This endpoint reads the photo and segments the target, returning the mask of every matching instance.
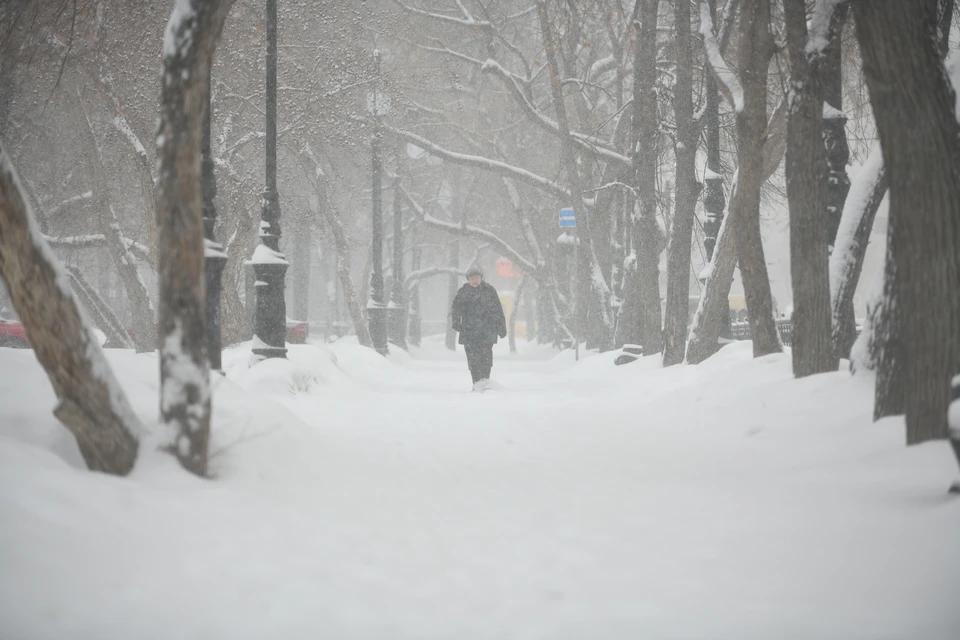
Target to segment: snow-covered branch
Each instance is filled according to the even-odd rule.
[[[705,0],[700,0],[700,33],[703,37],[706,54],[710,65],[718,81],[718,85],[725,90],[724,92],[737,112],[742,111],[744,103],[742,87],[736,74],[732,71],[723,58],[717,41],[713,31],[713,25],[709,7]]]
[[[492,59],[487,59],[480,68],[482,72],[495,74],[513,95],[524,111],[534,122],[553,135],[561,136],[561,132],[559,124],[541,113],[528,99],[521,86],[522,80]],[[608,147],[604,142],[593,136],[588,136],[578,132],[570,131],[570,139],[580,149],[598,158],[617,164],[626,169],[632,166],[631,160],[625,156]]]
[[[455,234],[471,236],[485,240],[499,249],[501,253],[508,256],[516,263],[528,271],[531,275],[536,276],[539,270],[533,263],[523,256],[509,244],[490,231],[464,224],[459,224],[438,219],[428,214],[425,210],[401,184],[400,189],[404,197],[417,214],[424,224]]]
[[[404,280],[403,286],[405,291],[411,291],[421,280],[438,275],[446,274],[450,274],[458,276],[464,276],[466,272],[462,269],[451,267],[432,267],[415,271],[408,274]]]
[[[91,200],[93,195],[92,191],[87,191],[85,192],[66,199],[49,209],[46,214],[47,216],[51,216],[55,215],[65,208],[66,208],[76,203],[86,200]]]
[[[49,236],[44,236],[44,238],[50,245],[55,247],[80,249],[87,248],[107,248],[107,241],[103,234],[88,234],[86,235],[62,236],[55,237]],[[127,249],[138,259],[149,262],[150,256],[149,248],[131,239],[123,237],[123,241]]]
[[[411,14],[418,15],[442,22],[454,24],[461,26],[486,28],[490,26],[490,23],[485,21],[478,21],[472,18],[459,2],[462,12],[467,17],[459,18],[442,14],[433,13],[409,6],[400,0],[394,0],[398,5]]]
[[[454,163],[483,169],[504,176],[518,179],[547,191],[559,197],[570,198],[570,192],[556,182],[519,167],[480,156],[464,154],[448,150],[417,134],[396,128],[384,122],[383,127],[395,135],[427,151],[436,156]]]

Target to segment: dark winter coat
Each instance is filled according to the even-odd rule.
[[[499,338],[507,336],[505,316],[498,294],[494,287],[484,281],[476,288],[467,283],[462,286],[455,296],[452,306],[452,328],[459,333],[459,344],[496,344]]]

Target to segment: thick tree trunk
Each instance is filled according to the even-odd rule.
[[[791,278],[794,302],[792,341],[793,375],[800,377],[836,370],[838,362],[831,343],[831,314],[827,247],[828,233],[825,180],[827,172],[825,149],[822,140],[823,88],[819,75],[822,59],[818,52],[809,52],[805,0],[784,0],[784,11],[791,70],[786,160],[786,177],[790,216],[790,244]]]
[[[85,323],[82,315],[68,286],[68,277],[37,229],[14,168],[0,141],[0,271],[14,307],[22,321],[35,354],[47,373],[59,402],[53,413],[75,436],[87,466],[93,470],[125,476],[133,467],[137,453],[137,439],[142,429],[89,327]]]
[[[739,54],[740,74],[743,87],[743,108],[736,116],[739,142],[738,159],[739,174],[738,193],[739,207],[735,222],[739,264],[745,292],[754,357],[781,352],[782,348],[773,315],[772,296],[762,242],[760,223],[760,192],[763,181],[763,138],[767,123],[766,101],[767,87],[767,68],[774,49],[770,27],[770,0],[743,0],[741,9]]]
[[[725,201],[721,171],[720,152],[719,99],[717,82],[713,74],[709,73],[706,78],[704,119],[705,125],[707,156],[707,170],[704,181],[705,186],[703,201],[706,219],[703,226],[704,232],[704,246],[708,262],[712,258],[724,215]],[[708,0],[708,9],[714,23],[716,18],[716,0]]]
[[[890,183],[890,256],[893,260],[892,296],[898,305],[902,363],[902,386],[908,445],[947,437],[947,410],[950,398],[950,380],[960,368],[960,130],[955,115],[955,93],[949,83],[937,47],[937,0],[918,0],[910,3],[855,0],[856,30],[864,61],[864,70]],[[878,393],[880,377],[889,374],[889,365],[882,363],[878,375]]]
[[[672,227],[668,252],[668,273],[665,330],[664,367],[683,362],[686,350],[687,324],[689,313],[689,293],[692,235],[696,204],[701,185],[697,182],[695,166],[697,143],[697,131],[693,119],[692,80],[692,48],[690,32],[690,2],[678,0],[675,4],[674,44],[676,51],[676,81],[674,89],[674,108],[677,126],[675,215]]]
[[[161,418],[171,431],[169,449],[186,469],[198,475],[206,476],[210,428],[209,368],[205,352],[205,281],[204,234],[200,177],[202,118],[207,97],[213,54],[232,0],[182,0],[175,7],[167,27],[164,40],[160,119],[156,144],[159,170],[157,205],[160,260],[160,332]]]

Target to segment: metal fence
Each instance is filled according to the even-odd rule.
[[[792,343],[792,334],[793,328],[792,321],[787,319],[776,320],[777,329],[784,345],[789,347]],[[734,340],[747,340],[751,339],[749,323],[744,321],[739,322],[731,322],[732,336]]]

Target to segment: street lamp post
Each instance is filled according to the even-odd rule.
[[[393,202],[394,230],[393,257],[392,271],[393,275],[389,315],[390,321],[390,332],[389,341],[402,349],[406,349],[406,293],[404,289],[403,257],[404,253],[402,221],[402,209],[398,177],[394,186],[393,193],[394,197]]]
[[[370,298],[367,306],[370,332],[374,348],[384,356],[389,353],[387,342],[387,306],[385,300],[383,269],[382,204],[382,187],[381,182],[382,172],[381,149],[383,133],[379,119],[389,111],[389,102],[380,90],[380,51],[375,49],[374,56],[376,79],[373,91],[368,95],[368,108],[375,118],[376,126],[371,140],[372,162],[372,269],[370,285]]]
[[[253,353],[262,358],[285,358],[286,314],[284,291],[285,273],[289,265],[279,247],[281,235],[279,198],[277,188],[277,163],[276,159],[277,131],[277,0],[266,0],[266,127],[265,132],[266,164],[266,177],[261,209],[260,240],[251,261],[255,275],[256,309]]]
[[[211,370],[221,371],[221,325],[220,306],[222,274],[227,258],[222,246],[215,241],[214,232],[217,214],[215,206],[215,198],[217,190],[211,147],[211,84],[208,77],[208,84],[202,135],[201,186],[203,201],[204,243],[206,292],[206,345]]]

